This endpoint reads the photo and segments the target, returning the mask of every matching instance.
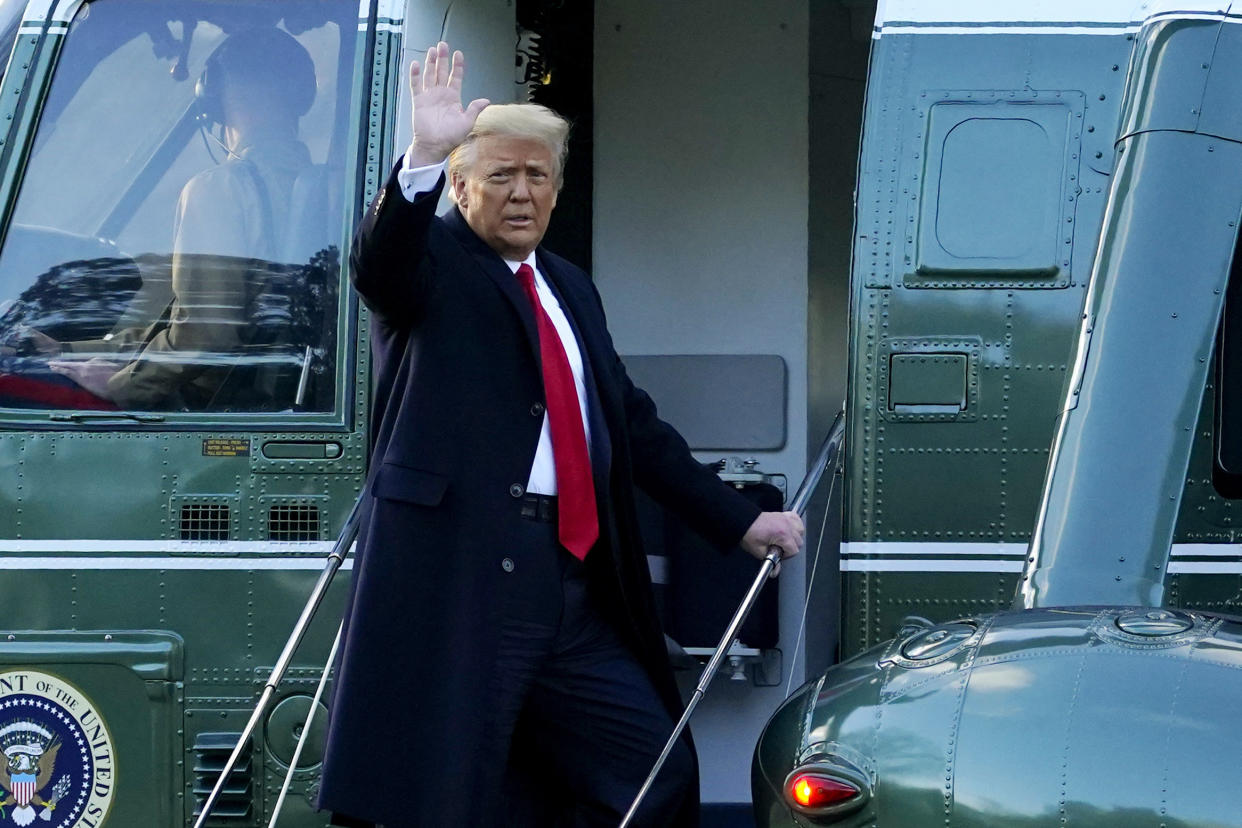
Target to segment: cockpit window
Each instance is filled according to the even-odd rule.
[[[207,412],[327,412],[336,398],[336,334],[341,311],[339,282],[344,203],[342,185],[356,26],[357,3],[322,0],[247,4],[153,0],[99,0],[83,5],[70,27],[50,88],[0,257],[0,407]]]

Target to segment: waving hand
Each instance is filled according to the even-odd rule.
[[[407,155],[410,166],[420,166],[441,162],[467,136],[479,114],[490,102],[486,99],[476,99],[463,108],[461,93],[465,62],[461,51],[453,52],[450,61],[448,44],[442,41],[429,49],[423,65],[413,60],[410,70],[413,139]]]

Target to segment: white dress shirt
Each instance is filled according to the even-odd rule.
[[[571,368],[588,447],[590,447],[590,422],[587,413],[583,362],[580,348],[566,315],[540,269],[534,251],[523,261],[504,260],[515,276],[520,265],[526,263],[533,269],[536,292],[545,312],[557,331]],[[557,495],[557,489],[553,451],[548,416],[545,411],[538,445],[526,487],[527,492],[546,495]],[[406,200],[413,201],[419,195],[432,190],[446,167],[445,162],[413,168],[403,159],[402,168],[398,173],[398,183]]]

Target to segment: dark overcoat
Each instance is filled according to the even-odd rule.
[[[372,463],[331,713],[319,806],[393,827],[486,825],[476,810],[483,799],[471,786],[483,769],[505,761],[505,749],[486,732],[487,686],[498,643],[500,594],[507,574],[502,566],[540,434],[544,401],[534,312],[506,263],[477,237],[456,209],[441,219],[433,213],[444,182],[412,203],[402,195],[394,171],[359,225],[351,257],[352,280],[372,314],[374,398]],[[683,439],[658,417],[651,399],[632,384],[612,344],[599,295],[585,272],[540,247],[537,261],[575,328],[588,376],[592,427],[592,456],[600,513],[600,539],[587,558],[592,594],[650,675],[675,721],[681,708],[653,602],[647,562],[639,540],[634,493],[636,484],[724,549],[736,544],[759,511],[693,458]]]

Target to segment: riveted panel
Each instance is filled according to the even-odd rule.
[[[889,410],[912,412],[917,409],[933,409],[939,412],[955,414],[966,407],[968,357],[960,353],[901,353],[890,356],[889,391],[888,398]]]
[[[880,388],[885,389],[885,404],[880,407],[884,418],[896,422],[934,422],[973,421],[978,418],[979,360],[983,342],[977,338],[934,337],[886,339],[879,350],[877,371]]]
[[[842,573],[842,652],[851,653],[892,635],[904,615],[941,620],[1008,606],[1019,574],[1012,559],[999,572],[963,553],[947,563],[916,552],[926,545],[1003,543],[1023,550],[1032,530],[1070,356],[1079,326],[1086,278],[1091,271],[1114,164],[1119,112],[1135,39],[1126,32],[1085,37],[1050,28],[1046,33],[936,33],[915,30],[885,33],[873,42],[857,192],[857,225],[852,272],[850,384],[843,541],[878,545],[880,561]],[[966,406],[958,412],[897,410],[906,381],[893,373],[894,356],[965,353],[967,361]],[[1020,180],[1041,141],[1057,150],[1042,165],[1064,164],[1055,175],[1055,220],[1044,224],[1023,195],[1001,178],[977,172],[984,163]],[[1027,211],[1021,235],[1001,219],[1016,207]],[[1032,225],[1048,234],[1041,246],[1025,247]],[[889,559],[914,554],[898,572]],[[951,184],[941,212],[941,182]],[[979,199],[959,186],[978,186]],[[1001,208],[983,210],[985,198]]]
[[[991,539],[1003,531],[1006,522],[1007,490],[1004,484],[1001,449],[984,447],[968,448],[931,447],[884,448],[885,463],[878,472],[875,500],[875,536],[898,541],[953,541],[978,542]]]
[[[925,93],[927,103],[920,113],[926,126],[926,138],[912,165],[917,172],[911,184],[919,183],[918,229],[906,254],[910,268],[903,279],[906,287],[1061,287],[1069,284],[1084,95],[1069,91],[943,91]]]
[[[850,636],[842,645],[853,652],[864,650],[897,635],[906,617],[919,616],[937,623],[1003,609],[1009,606],[1018,577],[1017,573],[939,572],[929,578],[928,572],[844,572],[846,601],[842,609],[857,621],[850,627]]]
[[[1220,20],[1197,18],[1172,18],[1151,23],[1144,27],[1136,44],[1135,54],[1131,64],[1134,78],[1130,85],[1132,91],[1127,97],[1119,133],[1120,138],[1152,130],[1197,131],[1206,89],[1217,49],[1223,33]]]
[[[882,83],[894,90],[892,97],[876,100],[868,116],[874,137],[862,143],[861,175],[875,185],[859,190],[854,261],[855,278],[860,278],[867,289],[883,289],[891,286],[892,275],[899,265],[904,229],[903,223],[910,198],[902,180],[903,124],[908,121],[908,110],[899,104],[901,87],[908,81],[913,47],[908,39],[897,38],[872,56],[877,83]]]

